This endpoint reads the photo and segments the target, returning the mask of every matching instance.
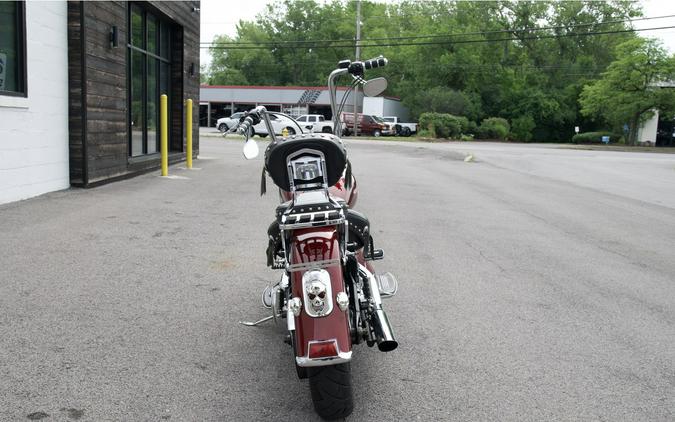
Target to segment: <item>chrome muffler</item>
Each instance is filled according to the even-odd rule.
[[[368,285],[375,309],[371,316],[371,322],[377,344],[380,351],[385,352],[393,351],[397,348],[398,344],[394,337],[392,329],[385,312],[382,308],[382,303],[377,278],[364,267],[360,265],[360,270],[368,281]]]
[[[372,322],[373,320],[378,349],[383,352],[387,352],[395,350],[399,343],[394,339],[391,327],[385,312],[381,309],[376,309],[373,315]]]

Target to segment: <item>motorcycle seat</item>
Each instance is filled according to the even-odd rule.
[[[303,134],[291,136],[282,140],[277,140],[269,144],[265,152],[265,167],[269,175],[277,186],[286,191],[290,191],[290,181],[288,180],[287,157],[296,152],[303,150],[314,150],[323,154],[326,166],[326,179],[328,186],[333,186],[339,181],[346,167],[347,161],[347,157],[345,148],[340,138],[333,135],[320,133],[322,134]]]

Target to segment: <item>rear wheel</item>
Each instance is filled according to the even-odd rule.
[[[218,125],[218,130],[221,132],[226,132],[229,128],[227,124],[223,123],[222,123]]]
[[[411,136],[411,129],[409,127],[405,127],[404,129],[403,127],[403,135],[407,137]]]
[[[351,379],[351,370],[350,363],[342,363],[344,364],[308,368],[308,373],[311,395],[316,412],[324,419],[337,419],[346,417],[352,413],[353,409],[353,403]]]

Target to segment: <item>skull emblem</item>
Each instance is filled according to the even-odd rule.
[[[323,311],[325,305],[326,293],[326,286],[322,282],[314,280],[306,286],[306,290],[309,298],[311,307],[315,312],[319,312]]]

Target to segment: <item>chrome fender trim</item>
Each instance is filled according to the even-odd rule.
[[[296,357],[296,362],[298,366],[303,367],[309,367],[326,366],[339,364],[344,363],[351,361],[352,351],[347,352],[338,352],[338,357],[333,357],[317,359],[311,359],[308,357]]]

